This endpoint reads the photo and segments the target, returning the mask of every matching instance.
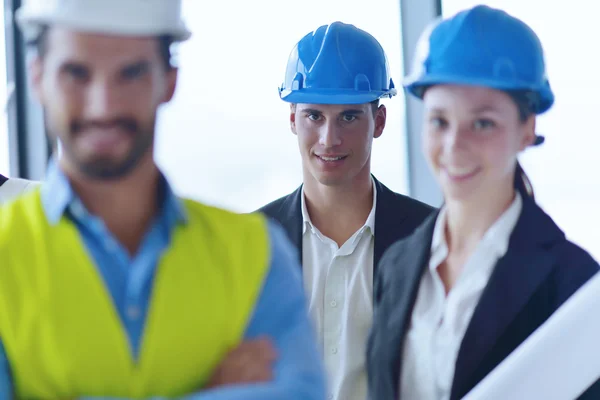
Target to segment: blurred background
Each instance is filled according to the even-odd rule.
[[[566,2],[495,0],[479,2],[468,0],[305,0],[301,2],[267,0],[206,2],[197,0],[183,0],[184,15],[195,36],[176,49],[180,77],[175,99],[161,110],[158,123],[157,160],[180,194],[240,212],[251,211],[295,189],[301,182],[300,158],[295,137],[290,131],[288,120],[289,106],[279,99],[277,89],[282,82],[288,55],[297,41],[308,32],[336,20],[351,23],[375,36],[386,50],[396,87],[401,85],[406,66],[410,64],[415,44],[424,26],[438,15],[448,16],[479,3],[501,8],[527,22],[539,35],[545,48],[549,77],[557,98],[555,108],[538,119],[538,132],[546,136],[546,144],[523,154],[522,162],[533,183],[538,202],[566,232],[568,237],[600,259],[600,158],[596,155],[600,146],[600,135],[595,124],[595,114],[598,104],[596,90],[600,90],[600,78],[595,44],[600,32],[592,2],[581,0]],[[29,93],[27,85],[27,54],[20,34],[13,23],[13,12],[20,4],[20,0],[4,0],[3,27],[0,31],[0,76],[0,98],[7,99],[0,123],[0,174],[39,180],[43,179],[49,151],[44,135],[41,111]],[[383,136],[374,142],[373,173],[392,189],[437,206],[442,198],[420,152],[421,105],[400,95],[382,102],[388,107],[388,122]]]

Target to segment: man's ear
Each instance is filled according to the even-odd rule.
[[[35,56],[31,61],[28,68],[30,73],[32,89],[34,94],[39,102],[44,105],[44,93],[42,81],[43,81],[43,60],[39,56]]]
[[[290,114],[289,118],[290,122],[290,128],[293,134],[296,135],[297,135],[296,124],[296,104],[290,104]]]
[[[174,96],[176,90],[178,77],[178,68],[172,68],[166,71],[167,77],[167,86],[163,103],[167,103],[167,102],[171,101]]]
[[[375,125],[374,138],[377,138],[381,136],[385,127],[387,118],[387,111],[386,107],[382,103],[378,108],[375,113]]]

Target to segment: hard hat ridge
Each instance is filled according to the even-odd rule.
[[[175,42],[188,40],[191,34],[181,17],[181,0],[24,0],[23,5],[16,11],[16,20],[27,41],[34,41],[42,30],[47,26],[57,25],[86,32],[110,34],[126,36],[171,36]]]

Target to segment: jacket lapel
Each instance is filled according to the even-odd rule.
[[[377,192],[374,243],[374,276],[376,276],[378,264],[386,249],[394,243],[409,234],[417,223],[404,224],[410,216],[411,209],[410,204],[403,205],[401,200],[397,198],[396,194],[372,176]],[[278,221],[287,232],[292,242],[299,252],[300,261],[302,264],[302,238],[303,234],[302,201],[302,185],[285,198],[276,213]]]
[[[404,232],[400,229],[403,221],[407,218],[409,210],[404,207],[397,207],[398,200],[395,199],[393,192],[380,182],[373,176],[373,178],[377,192],[375,223],[374,262],[374,276],[376,276],[377,266],[386,249],[395,242],[402,237]]]
[[[302,223],[303,223],[301,206],[302,186],[301,186],[288,196],[287,196],[281,206],[279,213],[280,216],[279,221],[282,226],[287,232],[292,243],[299,251],[300,263],[302,266]]]
[[[393,385],[391,389],[397,399],[398,393],[399,381],[401,374],[402,349],[406,332],[410,326],[410,319],[424,270],[427,266],[430,253],[432,235],[437,214],[431,216],[409,237],[403,241],[401,247],[395,247],[393,251],[396,256],[384,267],[386,278],[377,281],[386,286],[383,290],[392,295],[386,298],[386,303],[380,305],[387,318],[380,333],[385,339],[381,341],[382,345],[379,350],[381,360],[390,360],[383,367],[383,374],[391,372],[384,383]],[[375,293],[376,298],[379,293]]]
[[[523,309],[553,268],[553,259],[540,245],[561,237],[562,232],[558,231],[549,218],[529,199],[524,199],[522,212],[510,239],[507,253],[497,263],[472,317],[464,337],[457,357],[451,399],[458,399],[463,396],[471,389],[473,376],[482,362],[508,328],[510,324]]]

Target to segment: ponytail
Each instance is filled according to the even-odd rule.
[[[529,197],[535,201],[535,197],[533,187],[527,175],[518,161],[515,170],[514,185],[515,189],[523,196]]]
[[[539,97],[537,93],[529,91],[519,90],[521,91],[507,91],[507,94],[513,99],[518,111],[521,123],[525,123],[531,116],[535,115],[534,110],[539,106]],[[522,196],[529,197],[535,201],[534,191],[530,180],[519,162],[517,160],[514,179],[514,187]]]

